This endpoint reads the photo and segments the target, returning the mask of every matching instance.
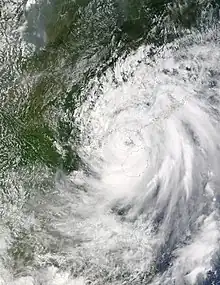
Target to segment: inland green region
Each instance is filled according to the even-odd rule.
[[[204,2],[190,1],[181,4],[169,1],[146,1],[142,0],[124,1],[44,1],[29,5],[29,10],[25,10],[26,1],[11,5],[4,0],[1,13],[1,35],[2,39],[1,50],[1,94],[2,100],[1,107],[1,169],[42,162],[55,169],[60,167],[67,172],[78,168],[78,159],[74,149],[77,142],[77,127],[74,123],[74,110],[84,99],[81,92],[92,77],[103,74],[108,66],[113,66],[119,56],[136,48],[143,42],[161,45],[184,33],[188,29],[200,23],[204,7]],[[22,29],[22,35],[18,32]],[[210,2],[210,7],[214,6]]]

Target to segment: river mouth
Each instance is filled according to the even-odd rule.
[[[2,222],[0,228],[0,285],[71,285],[94,284],[99,285],[180,284],[219,284],[219,263],[220,215],[219,211],[220,117],[220,89],[219,82],[220,38],[218,16],[218,3],[170,3],[164,2],[157,5],[150,1],[81,1],[59,1],[44,2],[24,1],[8,7],[6,1],[1,18],[3,24],[0,51],[2,65],[1,69],[2,97],[0,116],[1,139],[0,172],[0,188],[1,192],[0,213]]]

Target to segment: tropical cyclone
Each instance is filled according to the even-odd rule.
[[[12,207],[8,211],[6,216],[23,224],[29,235],[23,237],[30,243],[36,243],[33,261],[26,266],[7,257],[11,239],[9,230],[1,226],[1,250],[0,285],[77,285],[93,284],[100,285],[136,285],[207,284],[205,280],[212,276],[211,284],[217,277],[220,231],[219,194],[220,144],[220,66],[220,36],[218,26],[204,32],[192,31],[190,35],[158,48],[151,46],[142,46],[137,50],[118,60],[113,69],[108,69],[100,78],[92,79],[90,87],[84,89],[86,100],[75,112],[74,118],[81,132],[81,143],[78,153],[83,163],[81,169],[68,175],[57,173],[54,189],[44,195],[36,194],[35,198],[24,207],[22,203],[22,187],[17,187],[13,197],[18,196]],[[32,248],[27,244],[26,252]],[[17,252],[22,253],[23,248]]]
[[[83,142],[81,154],[88,167],[96,174],[95,178],[91,175],[83,177],[86,182],[88,194],[99,201],[94,208],[94,214],[103,224],[96,233],[96,239],[90,230],[86,233],[92,241],[87,254],[92,256],[95,250],[99,252],[96,257],[102,264],[103,254],[107,256],[105,265],[110,272],[116,266],[123,268],[132,276],[131,280],[123,283],[123,279],[118,284],[172,284],[195,284],[204,280],[207,272],[215,269],[216,257],[219,251],[220,228],[219,223],[219,197],[220,183],[219,179],[220,147],[220,89],[219,85],[220,75],[219,62],[220,58],[219,33],[215,30],[210,30],[204,34],[196,33],[174,42],[158,50],[152,55],[152,47],[143,46],[125,59],[119,60],[113,72],[109,70],[90,91],[89,99],[80,110],[79,120],[81,124]],[[95,242],[106,226],[110,232],[100,245]],[[154,274],[149,273],[155,267]],[[120,263],[116,260],[120,257]],[[104,249],[100,248],[103,243]]]

